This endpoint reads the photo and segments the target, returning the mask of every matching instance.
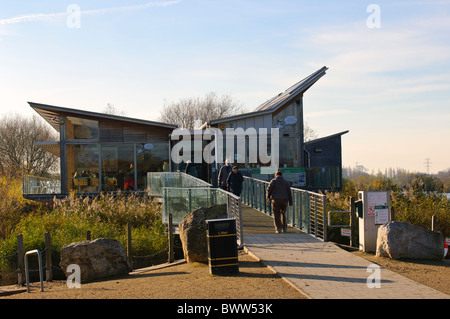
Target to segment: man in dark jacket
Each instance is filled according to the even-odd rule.
[[[227,159],[226,158],[225,163],[220,169],[218,177],[218,187],[223,189],[227,190],[227,184],[226,186],[227,180],[227,179],[232,169],[231,165],[229,164],[229,160]]]
[[[227,179],[227,185],[228,191],[229,191],[238,196],[240,196],[242,189],[243,177],[241,173],[238,170],[237,166],[233,166],[232,170]]]
[[[288,205],[292,207],[292,196],[289,182],[284,179],[281,171],[277,171],[275,175],[276,178],[271,181],[267,189],[267,196],[268,200],[272,202],[272,210],[274,214],[274,222],[277,233],[286,232],[287,230],[286,210]]]

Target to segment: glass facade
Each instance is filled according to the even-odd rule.
[[[280,167],[288,167],[297,168],[301,167],[300,149],[301,141],[303,134],[301,134],[302,126],[302,119],[298,117],[300,112],[299,107],[296,103],[293,103],[280,112],[274,115],[273,116],[273,127],[279,129],[280,138],[279,142],[280,158],[279,157]]]
[[[102,190],[109,191],[114,191],[123,190],[130,191],[135,190],[135,174],[134,170],[135,166],[135,162],[134,158],[135,148],[134,144],[104,144],[101,146],[102,180]]]
[[[136,174],[137,182],[137,186],[138,190],[145,190],[147,185],[147,172],[160,172],[169,171],[170,168],[169,163],[169,142],[156,142],[154,143],[146,143],[136,144],[136,156],[137,176]]]
[[[69,140],[94,140],[92,141],[98,140],[99,134],[99,125],[98,121],[76,117],[72,117],[68,116],[66,119],[66,139]]]
[[[81,192],[99,192],[99,180],[100,176],[99,172],[99,145],[95,144],[70,144],[66,146],[67,158],[68,190],[71,191],[73,190]]]
[[[145,191],[147,187],[147,172],[156,172],[169,171],[169,142],[139,143],[115,143],[111,141],[100,143],[99,122],[93,119],[71,116],[65,117],[66,164],[67,190],[81,192],[118,191]],[[123,130],[115,125],[116,139],[122,139]]]
[[[161,172],[168,169],[169,165],[169,142],[164,143],[144,144],[127,143],[106,144],[69,144],[66,146],[67,158],[67,178],[69,191],[86,192],[113,191],[135,191],[133,190],[145,191],[147,186],[147,172]]]

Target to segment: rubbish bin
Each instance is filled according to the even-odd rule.
[[[216,275],[221,275],[237,273],[239,272],[236,228],[236,223],[235,219],[213,219],[211,220],[206,220],[207,226],[208,259],[208,262],[211,274]]]

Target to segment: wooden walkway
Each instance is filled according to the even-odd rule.
[[[450,299],[448,295],[414,281],[389,270],[378,266],[363,258],[354,255],[342,249],[330,242],[324,242],[289,226],[287,233],[276,234],[272,217],[266,215],[243,204],[242,209],[244,241],[244,250],[258,259],[292,286],[311,299]],[[376,270],[378,274],[378,285],[374,277]]]
[[[244,242],[245,240],[245,235],[258,234],[275,234],[275,229],[274,222],[272,217],[266,214],[260,212],[242,203],[242,214],[244,233]],[[288,233],[300,233],[300,230],[288,226]]]

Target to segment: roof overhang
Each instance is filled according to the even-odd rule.
[[[43,104],[31,102],[27,103],[58,132],[60,128],[60,116],[80,116],[90,118],[114,120],[119,121],[150,126],[172,129],[172,130],[178,127],[177,125],[159,122],[145,120],[102,113],[87,111],[76,109],[57,106]]]
[[[60,142],[48,141],[50,142],[35,142],[34,144],[39,147],[48,152],[58,157],[60,157]]]
[[[324,137],[309,141],[308,141],[304,143],[305,145],[306,146],[329,139],[336,137],[341,136],[348,133],[350,131],[348,130],[341,132]]]

